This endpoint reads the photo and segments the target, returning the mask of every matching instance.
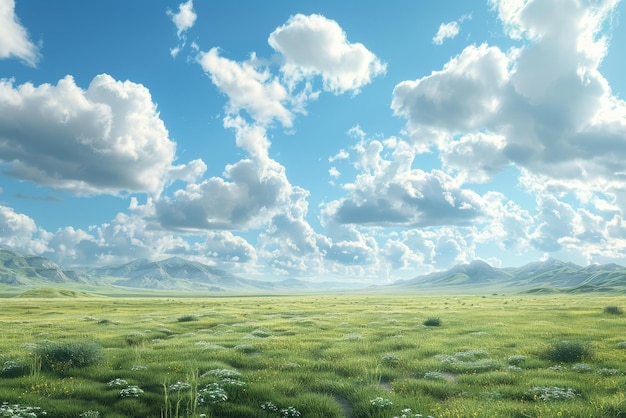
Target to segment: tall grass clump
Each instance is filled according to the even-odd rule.
[[[437,317],[428,317],[423,323],[424,326],[435,327],[441,326],[441,319]]]
[[[97,342],[88,340],[86,341],[75,341],[59,342],[47,341],[37,346],[34,353],[41,361],[41,368],[45,370],[62,371],[71,368],[81,368],[96,364],[102,360],[103,356],[101,347]]]
[[[561,363],[571,363],[578,362],[591,356],[591,351],[586,345],[580,342],[568,341],[564,340],[553,344],[543,352],[543,357],[551,361]]]
[[[617,315],[621,315],[623,314],[623,310],[617,306],[610,305],[612,306],[606,306],[604,309],[604,313],[608,314]]]

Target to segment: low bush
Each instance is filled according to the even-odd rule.
[[[29,365],[23,362],[14,360],[6,360],[3,364],[0,370],[0,377],[18,377],[26,375],[31,371]]]
[[[61,371],[71,368],[79,368],[89,366],[97,363],[103,359],[101,346],[96,341],[78,341],[56,342],[48,341],[37,346],[34,354],[40,358],[42,369],[47,370]]]
[[[423,322],[424,327],[425,326],[435,327],[441,325],[441,319],[437,317],[431,317],[427,319]]]
[[[543,357],[551,361],[561,363],[570,363],[579,362],[584,359],[589,358],[591,355],[590,349],[584,344],[580,342],[566,341],[560,341],[553,344],[543,352]]]
[[[179,322],[189,322],[196,321],[199,319],[194,315],[185,315],[180,317],[176,320]]]
[[[604,313],[608,314],[617,315],[621,315],[623,314],[623,310],[620,308],[616,306],[606,306],[604,309]]]

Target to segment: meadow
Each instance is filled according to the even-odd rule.
[[[356,417],[621,417],[626,416],[626,333],[625,296],[585,295],[493,295],[485,296],[339,295],[179,298],[88,297],[70,298],[0,298],[0,417]]]

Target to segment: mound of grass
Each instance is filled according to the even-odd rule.
[[[0,377],[18,377],[26,375],[30,372],[30,368],[28,364],[18,360],[6,360],[3,364],[0,370]]]
[[[71,368],[80,368],[92,365],[97,363],[103,359],[101,347],[96,341],[76,341],[56,342],[48,341],[37,346],[35,350],[35,354],[41,361],[41,366],[43,370],[62,371]]]
[[[604,309],[604,313],[608,314],[617,315],[621,315],[623,314],[623,310],[620,308],[616,306],[606,306]]]
[[[194,315],[185,315],[178,318],[177,319],[178,322],[189,322],[196,321],[199,319]]]
[[[427,318],[423,323],[424,326],[435,327],[441,326],[441,319],[437,317],[429,317],[431,318]]]
[[[591,357],[591,352],[589,348],[581,342],[569,341],[564,340],[553,344],[543,352],[543,357],[551,361],[561,363],[574,363]]]

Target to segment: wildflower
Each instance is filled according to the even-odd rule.
[[[131,385],[126,388],[121,390],[120,393],[120,397],[135,398],[139,397],[140,393],[141,394],[145,392],[137,386],[133,385]]]
[[[32,418],[43,417],[47,415],[47,412],[41,409],[40,407],[24,406],[17,404],[10,404],[7,402],[3,402],[0,406],[0,417],[5,418]]]
[[[559,387],[553,386],[555,387],[535,387],[531,388],[528,392],[532,397],[533,399],[545,401],[556,400],[563,400],[572,399],[576,397],[580,396],[576,391],[570,388],[565,388]]]
[[[201,378],[211,377],[215,377],[221,379],[231,378],[232,379],[237,379],[241,377],[241,373],[236,370],[228,369],[212,369],[202,374]]]
[[[119,378],[115,378],[117,379],[112,380],[107,383],[108,386],[117,387],[126,387],[129,385],[127,381],[123,379]]]
[[[188,383],[179,381],[169,386],[169,390],[173,392],[177,392],[184,391],[191,389],[191,385]]]
[[[274,404],[270,401],[269,401],[267,402],[266,402],[261,405],[261,409],[266,410],[264,411],[278,412],[279,410],[279,408]]]
[[[217,383],[212,383],[201,389],[198,393],[198,402],[201,404],[215,404],[227,401],[228,397],[226,391]]]
[[[381,397],[377,397],[377,398],[370,400],[370,404],[375,407],[380,408],[385,408],[393,404],[393,402],[387,399]]]
[[[287,408],[279,410],[282,417],[290,418],[294,418],[301,417],[301,413],[296,409],[292,406],[290,406]]]

